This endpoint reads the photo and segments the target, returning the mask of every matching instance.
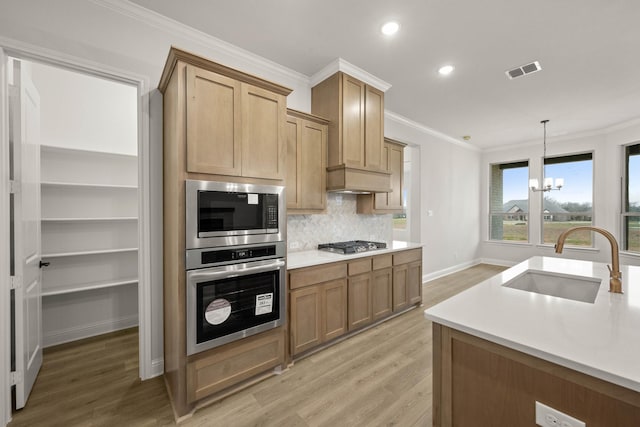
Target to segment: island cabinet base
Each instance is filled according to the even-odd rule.
[[[445,427],[452,426],[535,426],[535,401],[540,402],[582,421],[589,427],[640,426],[640,393],[487,341],[435,323],[433,327],[433,425]]]

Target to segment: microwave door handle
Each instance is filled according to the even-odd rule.
[[[222,276],[226,278],[236,277],[251,274],[278,269],[285,266],[285,262],[279,259],[278,261],[269,263],[265,265],[243,268],[238,270],[225,267],[217,268],[214,270],[210,270],[207,272],[193,272],[189,275],[189,279],[196,281],[204,279],[215,279]]]

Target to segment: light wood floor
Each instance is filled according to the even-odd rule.
[[[423,310],[503,270],[499,266],[479,265],[431,282],[424,286],[424,306],[407,313],[297,362],[292,369],[257,384],[246,390],[199,410],[180,426],[242,427],[247,426],[404,426],[430,426],[432,382],[431,371],[431,324],[423,318]],[[174,425],[172,412],[162,377],[142,382],[138,378],[138,336],[136,328],[56,347],[46,350],[42,369],[26,407],[14,414],[10,427],[25,426],[162,426]]]

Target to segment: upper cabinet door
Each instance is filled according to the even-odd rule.
[[[285,179],[285,151],[286,147],[285,134],[286,108],[286,97],[248,84],[242,83],[242,176],[255,178],[278,179]]]
[[[365,92],[365,84],[349,75],[343,74],[342,93],[342,146],[343,164],[350,167],[357,167],[364,168],[365,164]]]
[[[288,110],[289,114],[287,121],[287,175],[286,180],[288,213],[317,213],[323,211],[326,206],[326,178],[328,122],[321,118],[293,110]]]
[[[191,66],[187,66],[186,87],[186,118],[187,146],[186,155],[188,172],[239,176],[241,172],[241,138],[242,130],[240,117],[241,113],[241,86],[239,81]]]
[[[370,170],[386,170],[387,168],[383,161],[384,122],[384,93],[376,88],[366,85],[365,90],[365,136],[364,140],[365,146],[364,167]]]

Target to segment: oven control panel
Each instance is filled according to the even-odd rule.
[[[253,261],[276,258],[284,258],[285,254],[285,242],[275,242],[256,245],[248,245],[229,247],[222,247],[199,249],[191,249],[186,251],[186,269],[188,270],[213,266],[230,264],[242,262]]]

